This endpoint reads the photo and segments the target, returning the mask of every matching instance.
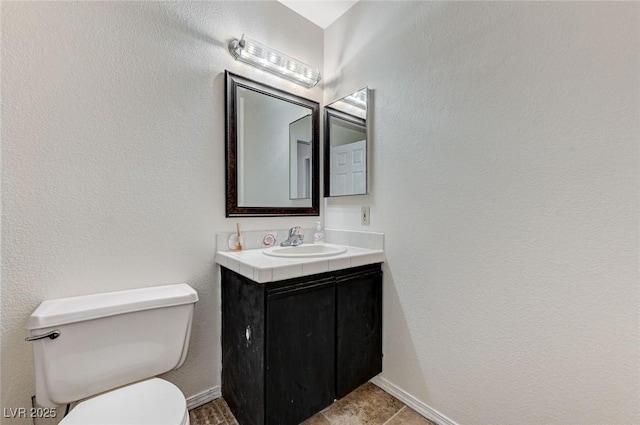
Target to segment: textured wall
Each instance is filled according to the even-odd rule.
[[[384,231],[387,263],[385,277],[384,378],[461,424],[639,424],[638,236],[640,108],[640,5],[636,3],[513,2],[361,2],[325,31],[325,98],[328,102],[367,85],[375,89],[372,195],[326,201],[325,220],[327,227],[359,229],[359,205],[371,205],[371,228]]]
[[[321,101],[321,88],[308,90],[235,62],[226,49],[229,39],[246,34],[304,61],[322,67],[322,30],[276,2],[2,2],[2,376],[2,407],[27,407],[34,392],[31,347],[24,341],[26,317],[45,299],[187,281],[199,292],[189,356],[184,367],[166,376],[190,396],[219,384],[219,285],[214,266],[215,232],[234,229],[236,220],[224,219],[224,69]],[[285,228],[294,223],[310,228],[317,218],[239,219],[244,229]],[[2,419],[2,424],[32,422]]]

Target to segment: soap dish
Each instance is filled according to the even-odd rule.
[[[237,233],[231,233],[228,239],[228,246],[230,250],[235,251],[239,251],[243,249],[244,245],[244,234],[241,233],[239,236]]]
[[[270,247],[275,245],[277,240],[276,236],[276,232],[269,232],[264,235],[262,239],[262,243],[263,247]]]

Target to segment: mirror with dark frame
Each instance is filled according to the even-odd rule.
[[[319,103],[226,71],[226,179],[227,183],[226,202],[226,216],[319,216]]]
[[[369,190],[368,177],[369,148],[368,143],[368,119],[370,111],[371,90],[365,87],[326,106],[324,110],[324,197],[359,195],[367,194]]]

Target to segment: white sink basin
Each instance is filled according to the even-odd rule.
[[[338,245],[326,244],[310,244],[308,245],[282,247],[277,247],[269,248],[263,251],[263,254],[268,256],[288,258],[301,258],[324,257],[328,257],[341,254],[347,251],[346,247]]]

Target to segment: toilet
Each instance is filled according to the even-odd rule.
[[[171,383],[156,376],[180,367],[186,359],[189,342],[194,306],[198,299],[196,291],[185,283],[43,301],[27,320],[26,328],[32,333],[28,339],[33,345],[35,371],[36,401],[42,407],[58,407],[59,417],[68,403],[75,406],[62,420],[59,425],[189,425],[189,417],[185,398],[181,390]]]

